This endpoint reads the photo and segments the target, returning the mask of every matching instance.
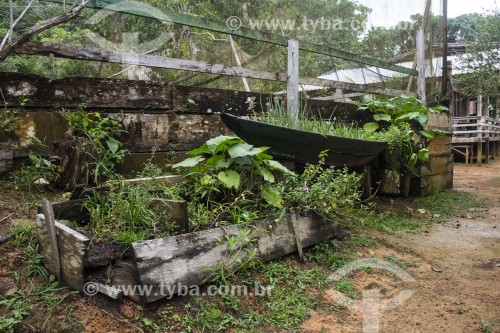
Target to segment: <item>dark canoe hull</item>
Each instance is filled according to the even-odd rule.
[[[277,126],[242,118],[227,114],[221,114],[221,117],[225,124],[237,135],[247,142],[255,146],[264,147],[270,147],[269,153],[282,158],[305,163],[316,163],[318,160],[318,156],[322,151],[329,150],[328,157],[326,161],[328,165],[354,167],[365,165],[370,162],[379,154],[387,148],[387,143],[383,142],[354,139],[315,133]]]

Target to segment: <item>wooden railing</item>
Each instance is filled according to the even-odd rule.
[[[491,142],[500,141],[500,120],[488,117],[480,116],[473,117],[453,117],[453,144],[486,142],[489,140]]]
[[[465,155],[466,164],[472,163],[475,156],[476,157],[478,166],[481,166],[484,157],[487,164],[491,156],[495,158],[499,155],[500,129],[500,120],[483,116],[476,116],[472,117],[453,117],[453,127],[452,146],[454,153]],[[478,153],[474,156],[474,149]],[[486,150],[483,155],[483,148]]]

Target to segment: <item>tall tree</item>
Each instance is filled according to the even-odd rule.
[[[484,17],[484,20],[480,20],[476,30],[475,43],[467,51],[467,53],[461,56],[460,63],[461,69],[468,74],[461,75],[458,79],[466,94],[470,96],[478,96],[480,95],[498,98],[500,95],[500,9],[497,8],[488,15]]]
[[[8,10],[9,14],[8,23],[9,28],[0,43],[0,63],[17,48],[34,36],[44,31],[63,23],[67,22],[77,16],[85,7],[86,1],[79,3],[75,2],[69,9],[62,14],[43,21],[27,29],[23,32],[16,36],[15,35],[15,27],[23,18],[30,9],[35,1],[31,0],[24,8],[18,16],[14,19],[13,10],[13,2],[9,0],[8,5]]]

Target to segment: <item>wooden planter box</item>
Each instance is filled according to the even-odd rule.
[[[216,268],[218,264],[228,256],[227,238],[235,237],[247,228],[251,230],[249,237],[254,240],[248,249],[256,249],[258,257],[263,261],[271,260],[297,251],[301,252],[303,247],[307,247],[336,236],[344,234],[335,224],[314,213],[304,216],[296,214],[289,214],[280,220],[259,220],[246,227],[235,225],[194,232],[185,232],[180,235],[132,243],[130,257],[126,264],[120,261],[122,252],[104,258],[95,253],[99,249],[92,248],[90,239],[69,227],[59,223],[56,219],[80,219],[86,214],[82,209],[82,200],[73,200],[52,205],[54,218],[52,222],[43,214],[37,214],[37,234],[47,269],[58,277],[60,281],[83,293],[85,284],[89,280],[88,271],[100,267],[112,265],[114,287],[96,284],[98,291],[114,298],[123,297],[125,287],[139,285],[153,287],[150,294],[136,295],[127,291],[124,295],[140,303],[146,303],[177,294],[179,285],[187,286],[200,285],[211,275],[211,269]],[[165,206],[171,213],[171,217],[184,231],[187,226],[187,202],[162,200],[157,203]],[[241,251],[238,258],[244,260],[249,252]],[[54,242],[52,235],[51,227],[56,235]]]

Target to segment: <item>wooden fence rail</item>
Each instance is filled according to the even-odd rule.
[[[499,153],[498,151],[500,139],[500,120],[483,116],[474,116],[472,117],[453,117],[453,134],[452,143],[455,151],[459,151],[461,149],[466,149],[466,160],[469,156],[469,151],[474,149],[474,146],[477,146],[477,160],[478,166],[481,166],[484,157],[487,164],[490,157],[496,157]],[[483,153],[483,147],[484,146],[485,150]]]

